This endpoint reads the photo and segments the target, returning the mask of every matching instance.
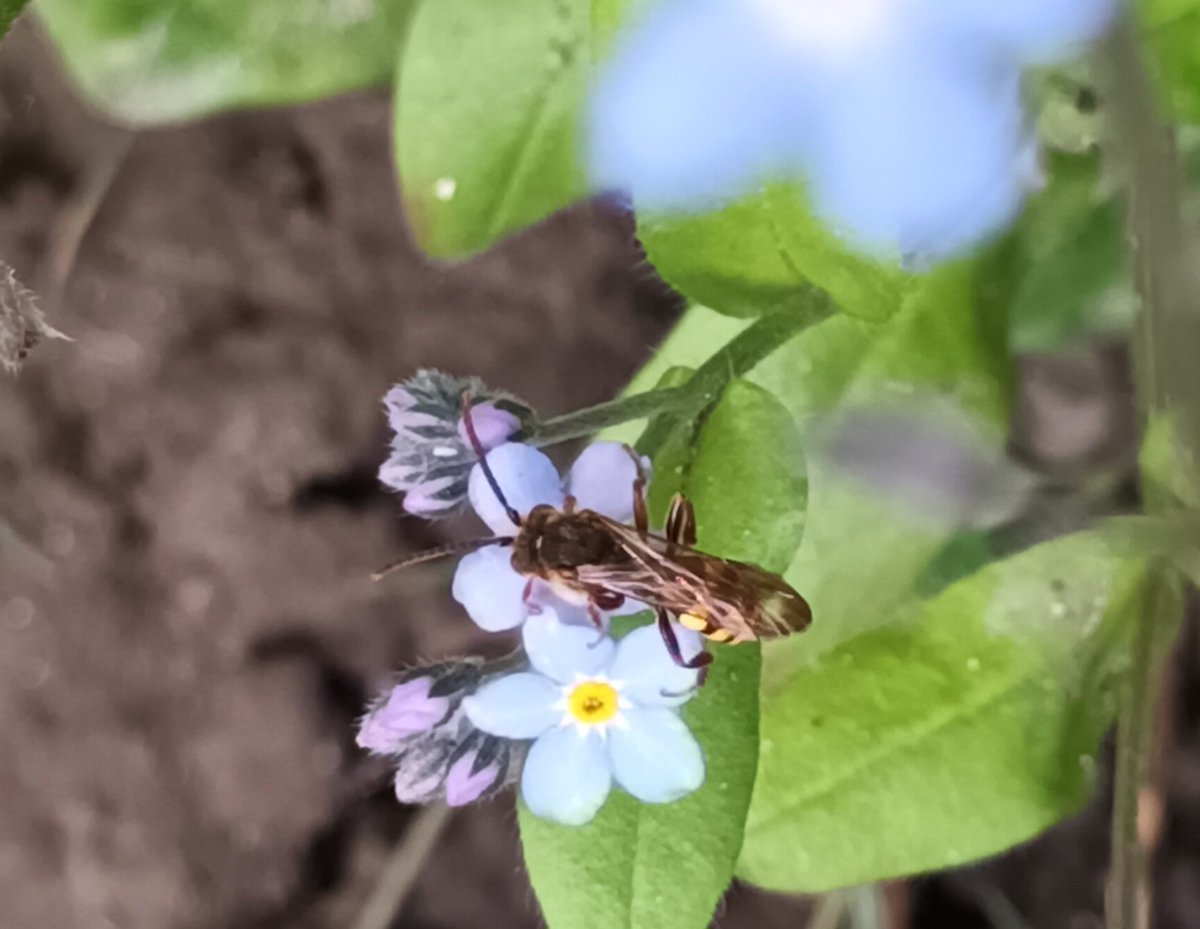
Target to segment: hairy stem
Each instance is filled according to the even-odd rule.
[[[605,428],[637,420],[652,420],[639,446],[644,454],[654,455],[680,422],[693,421],[714,403],[730,380],[744,375],[778,347],[807,327],[826,318],[836,310],[831,300],[823,291],[805,287],[792,299],[778,309],[761,317],[717,352],[696,370],[686,383],[675,387],[664,387],[617,399],[539,423],[527,430],[523,440],[539,447],[589,436]]]
[[[1109,119],[1105,153],[1108,169],[1125,186],[1125,225],[1140,305],[1134,351],[1135,375],[1143,430],[1160,423],[1171,430],[1171,438],[1186,461],[1194,461],[1200,437],[1198,430],[1196,364],[1180,350],[1197,330],[1197,319],[1188,303],[1187,249],[1190,244],[1180,207],[1184,194],[1173,133],[1159,113],[1157,100],[1130,17],[1121,18],[1100,50],[1098,62]],[[1160,686],[1160,660],[1175,620],[1173,598],[1165,595],[1170,582],[1169,569],[1157,559],[1150,566],[1144,603],[1134,633],[1132,668],[1122,696],[1119,718],[1112,832],[1112,863],[1108,886],[1107,919],[1108,929],[1140,929],[1148,912],[1147,861],[1138,836],[1138,809],[1152,748],[1154,708]],[[1150,480],[1143,481],[1146,510],[1158,514],[1172,505],[1169,495],[1158,491]]]
[[[689,407],[672,415],[661,415],[651,422],[636,445],[640,453],[653,457],[662,449],[676,429],[693,427],[715,404],[729,382],[748,373],[776,349],[806,329],[830,317],[837,307],[826,293],[816,288],[805,288],[796,298],[780,308],[762,317],[734,338],[698,368],[687,383],[676,389],[685,391],[691,400]]]
[[[664,413],[683,412],[695,405],[690,390],[683,387],[657,389],[617,399],[539,423],[529,440],[534,445],[543,446],[591,435],[605,428],[623,423],[652,417]]]

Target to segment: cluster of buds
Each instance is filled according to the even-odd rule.
[[[477,460],[463,424],[464,403],[469,398],[474,426],[483,448],[488,451],[519,435],[531,415],[529,408],[511,396],[487,389],[478,379],[455,378],[433,370],[422,370],[403,384],[393,387],[383,399],[393,436],[389,457],[379,469],[378,477],[385,486],[404,495],[402,505],[407,513],[427,518],[448,517],[464,509],[470,470]]]
[[[476,728],[464,712],[464,699],[477,691],[484,683],[524,664],[517,656],[489,663],[477,658],[445,661],[411,669],[399,675],[392,686],[377,699],[360,721],[357,742],[365,750],[392,760],[395,768],[394,785],[397,798],[403,803],[420,804],[441,801],[456,807],[494,795],[514,780],[524,753],[522,744],[496,737]]]

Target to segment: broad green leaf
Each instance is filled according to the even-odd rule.
[[[1150,417],[1139,455],[1139,460],[1145,495],[1154,505],[1169,509],[1200,511],[1200,465],[1192,457],[1181,438],[1176,419],[1165,412]]]
[[[6,35],[12,24],[28,3],[30,0],[0,0],[0,38]]]
[[[503,236],[541,220],[587,193],[577,150],[577,130],[589,59],[589,10],[584,0],[439,0],[421,4],[404,47],[395,99],[395,152],[409,220],[421,247],[435,257],[458,258],[487,248]]]
[[[720,648],[706,687],[684,708],[684,717],[706,752],[706,782],[698,792],[676,803],[657,806],[640,804],[616,790],[592,824],[579,828],[560,827],[537,819],[522,807],[520,819],[527,868],[550,929],[696,929],[707,924],[732,875],[741,845],[744,823],[755,776],[758,739],[759,646],[755,645]],[[766,391],[735,381],[705,423],[685,484],[696,505],[701,543],[705,550],[782,567],[797,542],[804,501],[803,471],[790,416]]]
[[[1158,66],[1163,85],[1163,93],[1179,119],[1184,122],[1200,122],[1200,0],[1139,0],[1139,22],[1147,45]]]
[[[88,0],[39,0],[37,8],[76,82],[91,102],[118,119],[139,125],[186,119],[229,108],[281,104],[321,98],[356,88],[388,83],[394,70],[397,51],[412,0]]]
[[[703,426],[685,481],[686,492],[696,508],[698,532],[702,550],[727,557],[750,561],[772,571],[783,571],[789,564],[803,537],[807,487],[805,459],[793,416],[771,393],[747,381],[734,380]],[[720,649],[718,657],[723,658],[731,649]]]
[[[990,427],[997,445],[1003,442],[1010,389],[1003,311],[981,298],[973,264],[948,265],[920,280],[894,319],[874,324],[840,314],[808,328],[761,361],[747,377],[772,393],[789,409],[806,440],[810,427],[844,403],[877,404],[947,402],[969,415],[982,427]],[[895,604],[939,588],[948,580],[945,550],[956,534],[952,528],[929,527],[901,504],[871,495],[815,462],[809,464],[809,502],[804,540],[785,577],[813,603],[815,620],[809,632],[772,648],[764,674],[769,684],[774,675],[882,622]],[[629,391],[649,389],[671,364],[696,365],[746,329],[745,321],[724,319],[705,308],[690,309],[645,370],[634,379]]]
[[[873,324],[838,316],[803,333],[752,371],[750,379],[771,391],[787,405],[810,441],[811,427],[840,406],[947,403],[968,415],[1002,445],[1007,417],[1008,372],[1002,332],[1004,319],[988,319],[977,305],[973,265],[946,266],[922,280],[899,314],[885,323]],[[763,674],[769,683],[777,673],[787,673],[791,661],[806,662],[819,653],[882,622],[896,603],[919,596],[927,570],[956,530],[924,521],[904,504],[867,492],[814,460],[809,467],[810,493],[804,540],[785,576],[813,604],[813,628],[772,648]]]
[[[909,618],[857,638],[790,676],[763,700],[761,762],[738,875],[770,889],[809,892],[951,866],[1000,851],[1031,836],[1080,807],[1093,785],[1094,754],[1114,712],[1113,686],[1125,667],[1130,616],[1139,607],[1140,564],[1120,560],[1099,537],[1083,534],[1040,545],[954,585]]]
[[[729,315],[757,315],[775,308],[807,283],[826,289],[844,312],[866,319],[885,319],[899,309],[913,279],[896,266],[876,262],[847,247],[809,211],[802,193],[792,184],[776,183],[765,186],[761,192],[716,212],[692,216],[639,214],[638,233],[651,262],[665,280],[688,297]]]
[[[1129,286],[1123,250],[1119,204],[1098,186],[1098,163],[1095,157],[1057,155],[1051,160],[1048,185],[1030,201],[1012,233],[1004,255],[989,265],[989,272],[998,276],[997,285],[1012,294],[1009,312],[1012,346],[1021,351],[1055,350],[1086,334],[1127,328],[1132,320],[1134,300]]]
[[[677,430],[654,456],[654,474],[647,490],[647,506],[652,526],[660,528],[663,524],[669,503],[674,494],[685,489],[684,484],[694,456],[696,435],[693,429]],[[666,371],[656,386],[660,388],[683,386],[694,376],[694,369],[686,366],[675,366]],[[647,432],[654,427],[654,419],[646,425]],[[632,444],[636,444],[636,435],[627,440]]]

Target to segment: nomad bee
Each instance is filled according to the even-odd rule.
[[[781,636],[806,629],[813,619],[809,603],[779,576],[750,564],[718,558],[695,550],[696,526],[693,505],[680,493],[672,499],[663,536],[650,533],[644,493],[646,481],[637,455],[629,451],[639,471],[633,485],[635,526],[630,527],[590,510],[578,510],[574,498],[567,496],[562,509],[538,504],[523,518],[508,503],[488,465],[467,409],[463,421],[487,482],[518,531],[515,536],[496,536],[437,548],[397,562],[375,575],[376,579],[393,570],[451,554],[475,550],[491,544],[512,547],[512,567],[528,579],[524,597],[530,599],[535,578],[545,581],[565,600],[586,605],[595,624],[602,625],[600,611],[619,608],[627,598],[643,602],[656,611],[658,629],[673,660],[682,667],[703,668],[713,660],[706,650],[686,660],[671,623],[672,619],[718,643],[737,643]]]

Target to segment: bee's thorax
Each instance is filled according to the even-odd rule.
[[[512,562],[514,569],[525,576],[553,577],[570,577],[575,569],[583,565],[609,564],[615,559],[624,558],[625,554],[618,541],[597,522],[595,515],[587,511],[568,514],[547,505],[540,505],[533,508],[525,518],[513,543]]]

